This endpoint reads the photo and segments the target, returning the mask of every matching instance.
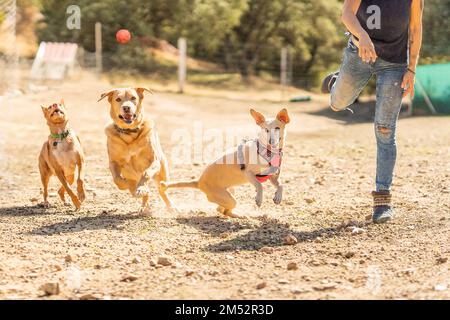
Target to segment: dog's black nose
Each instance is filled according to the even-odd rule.
[[[130,113],[131,109],[129,106],[123,106],[123,109],[125,113]]]

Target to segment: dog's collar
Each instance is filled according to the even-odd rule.
[[[139,132],[141,128],[139,126],[135,128],[131,129],[127,129],[119,127],[117,124],[114,124],[114,127],[116,131],[120,133],[127,134],[135,133]]]
[[[70,129],[66,129],[68,130],[64,131],[60,134],[55,134],[51,133],[51,137],[54,139],[58,139],[62,141],[63,140],[67,138],[71,133],[71,130]]]

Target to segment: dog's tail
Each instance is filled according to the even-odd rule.
[[[166,190],[170,188],[198,188],[198,181],[182,182],[175,182],[161,181],[161,186]]]

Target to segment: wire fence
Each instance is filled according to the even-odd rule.
[[[3,70],[0,74],[0,96],[6,96],[13,95],[17,89],[19,77],[18,75],[19,63],[17,48],[15,44],[16,40],[16,19],[17,11],[16,0],[0,0],[0,11],[1,17],[0,32],[2,36],[2,40],[0,44],[0,70]]]

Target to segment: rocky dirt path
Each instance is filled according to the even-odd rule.
[[[108,121],[108,106],[104,103],[96,103],[99,93],[110,86],[104,82],[84,81],[82,86],[74,84],[18,98],[2,112],[0,122],[0,299],[34,298],[57,299],[167,299],[333,299],[450,298],[450,117],[434,117],[401,119],[399,127],[399,158],[394,188],[394,201],[397,208],[397,219],[389,225],[372,225],[366,218],[370,214],[375,156],[375,145],[371,123],[353,123],[315,114],[326,99],[307,104],[288,104],[293,121],[290,125],[283,172],[285,195],[281,207],[272,204],[273,188],[265,184],[265,199],[260,210],[253,205],[254,192],[249,185],[237,188],[239,211],[251,217],[245,221],[222,219],[201,193],[191,190],[174,190],[170,195],[181,210],[176,214],[167,212],[155,194],[152,200],[154,217],[141,217],[135,214],[139,203],[113,186],[107,166],[106,140],[102,129]],[[52,182],[51,209],[40,208],[41,195],[37,159],[40,148],[48,133],[38,105],[53,102],[63,96],[69,108],[72,126],[80,134],[87,157],[88,198],[82,211],[77,212],[60,204],[56,194],[56,181]],[[254,128],[248,113],[249,104],[243,99],[227,99],[159,93],[145,101],[147,115],[156,120],[164,149],[169,158],[181,141],[172,137],[174,130],[182,128],[194,135],[196,123],[207,129],[241,126],[250,130]],[[174,180],[198,176],[205,164],[199,163],[170,164]],[[280,106],[265,100],[256,103],[253,96],[252,106],[274,115]]]

